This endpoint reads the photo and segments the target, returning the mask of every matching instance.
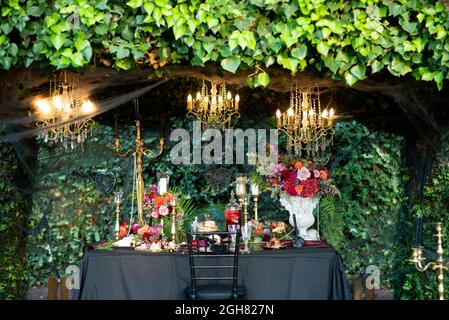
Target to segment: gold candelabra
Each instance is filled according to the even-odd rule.
[[[120,138],[116,136],[114,147],[116,154],[121,157],[126,157],[130,155],[130,154],[134,154],[136,158],[136,167],[137,172],[136,179],[137,204],[138,216],[138,222],[141,226],[143,223],[143,208],[144,186],[143,175],[142,171],[143,157],[149,157],[147,156],[157,157],[161,155],[163,151],[165,143],[165,140],[162,138],[159,139],[159,150],[155,152],[147,148],[144,144],[144,140],[141,135],[141,127],[140,120],[136,120],[136,129],[135,150],[129,150],[123,153],[120,153],[121,144],[120,142]],[[135,104],[138,105],[137,99]]]
[[[444,272],[449,270],[449,263],[444,265],[444,250],[442,244],[442,222],[438,222],[436,227],[437,233],[435,236],[437,237],[437,251],[438,257],[436,262],[431,262],[424,265],[422,264],[426,257],[423,257],[422,246],[414,247],[413,250],[413,255],[410,261],[414,263],[417,270],[423,272],[430,268],[430,269],[438,272],[438,286],[439,300],[444,300]]]
[[[78,77],[64,70],[58,74],[54,74],[50,83],[49,98],[41,98],[35,101],[35,111],[37,118],[36,126],[46,130],[42,135],[45,142],[51,141],[56,142],[60,142],[66,149],[70,146],[73,150],[77,144],[82,144],[91,132],[94,122],[92,119],[86,117],[93,113],[96,108],[93,102],[83,95],[78,88]]]
[[[247,225],[248,221],[248,209],[250,196],[249,194],[245,194],[243,197],[242,201],[243,209],[244,221],[244,225]]]
[[[292,88],[290,94],[290,106],[284,114],[278,109],[276,112],[276,124],[277,132],[284,132],[287,136],[287,150],[292,153],[303,158],[312,158],[316,161],[326,162],[330,154],[330,149],[334,133],[333,127],[335,116],[335,112],[333,108],[321,110],[320,92],[318,88],[300,90],[295,82],[295,89]]]
[[[231,128],[240,116],[239,109],[239,103],[240,99],[238,93],[233,99],[231,92],[226,90],[226,87],[224,83],[217,88],[217,84],[211,83],[210,93],[207,86],[204,81],[200,92],[199,90],[194,98],[190,93],[187,99],[187,106],[188,114],[195,116],[205,127],[218,128]]]
[[[119,236],[120,230],[120,207],[122,200],[123,192],[114,192],[114,199],[116,206],[116,212],[115,231],[116,238],[117,240],[121,237]]]

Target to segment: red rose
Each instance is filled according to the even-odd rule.
[[[307,179],[309,180],[302,181],[301,184],[303,186],[303,190],[302,191],[301,196],[305,197],[305,198],[313,196],[318,192],[318,183],[317,179]]]
[[[290,179],[291,176],[293,172],[289,170],[285,170],[281,172],[282,178],[283,180],[287,180]]]
[[[298,195],[295,187],[296,187],[293,181],[289,181],[285,184],[284,188],[287,193],[291,196],[296,196]]]

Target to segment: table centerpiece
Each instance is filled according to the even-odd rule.
[[[278,197],[282,206],[289,212],[289,224],[298,229],[298,235],[305,240],[319,240],[319,235],[317,231],[313,229],[308,229],[315,223],[315,218],[313,212],[319,203],[321,196],[328,195],[339,195],[339,192],[330,177],[328,169],[316,163],[304,159],[300,159],[290,156],[279,156],[279,163],[263,162],[252,160],[252,164],[254,164],[256,169],[251,175],[250,179],[257,182],[263,188],[271,192],[272,197]]]

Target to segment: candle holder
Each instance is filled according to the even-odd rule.
[[[249,194],[245,194],[247,195],[244,195],[242,201],[244,218],[244,225],[247,225],[248,221],[248,208],[250,199],[250,195]]]
[[[173,197],[171,201],[172,211],[172,220],[171,233],[172,237],[173,249],[177,248],[176,247],[176,207],[178,204],[178,202],[177,195],[173,195]]]
[[[134,154],[135,160],[134,176],[135,181],[137,196],[138,223],[143,226],[143,221],[144,217],[143,210],[144,185],[143,174],[143,159],[147,157],[156,158],[162,155],[164,149],[165,143],[164,138],[159,138],[159,145],[157,151],[153,151],[146,147],[144,143],[144,139],[142,135],[141,128],[141,124],[140,120],[135,120],[136,128],[135,147],[134,149],[130,149],[122,153],[121,150],[121,145],[120,138],[116,137],[114,145],[115,154],[120,157],[127,157]],[[139,104],[137,98],[135,101],[135,105],[137,112],[139,109]],[[117,126],[115,131],[118,131]]]
[[[116,240],[120,239],[119,238],[120,228],[120,205],[122,201],[123,192],[114,192],[114,199],[116,206],[116,215],[115,228],[115,232]]]
[[[254,219],[257,223],[258,219],[258,201],[260,193],[260,189],[258,184],[254,183],[252,183],[251,186],[251,192],[254,203]]]
[[[247,180],[246,176],[242,173],[237,173],[236,176],[236,193],[235,193],[238,199],[241,206],[242,206],[244,197],[247,193],[246,184],[247,186]]]
[[[449,263],[444,265],[444,252],[442,244],[442,222],[438,222],[436,227],[437,233],[435,236],[437,237],[437,251],[438,257],[436,262],[431,262],[423,265],[424,260],[426,259],[423,255],[423,247],[421,246],[413,247],[413,255],[410,261],[415,264],[416,269],[421,272],[425,272],[429,267],[431,270],[438,271],[438,286],[439,300],[444,300],[444,272],[448,271]]]

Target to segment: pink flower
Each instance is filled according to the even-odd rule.
[[[158,186],[155,184],[151,184],[149,187],[150,192],[153,193],[157,194],[158,190]]]
[[[153,237],[158,235],[159,233],[157,229],[158,228],[153,227],[149,227],[149,231],[150,233]]]
[[[313,170],[313,174],[315,178],[319,178],[320,176],[320,171],[318,170]]]
[[[168,208],[166,206],[162,205],[159,209],[159,214],[163,216],[166,216],[169,212]]]
[[[252,220],[249,220],[247,224],[250,229],[253,225],[253,224]]]
[[[132,232],[133,234],[137,234],[137,232],[140,227],[138,224],[134,224],[132,227]]]
[[[310,171],[306,167],[302,167],[297,173],[297,177],[300,181],[304,181],[308,179],[311,175]]]
[[[151,217],[155,218],[159,218],[159,213],[157,209],[156,208],[153,208],[152,212],[151,210]]]

